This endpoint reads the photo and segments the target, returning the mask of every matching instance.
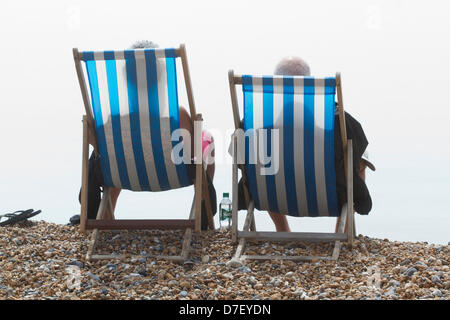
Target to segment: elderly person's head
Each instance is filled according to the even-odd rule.
[[[152,49],[160,47],[158,45],[158,44],[148,40],[139,40],[132,44],[131,49]]]
[[[309,66],[305,61],[298,57],[293,56],[289,56],[282,59],[277,65],[274,72],[275,75],[281,75],[302,76],[310,76],[310,70]]]

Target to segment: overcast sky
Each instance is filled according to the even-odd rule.
[[[450,226],[450,141],[449,137],[450,109],[449,81],[450,73],[450,5],[449,1],[377,0],[331,1],[160,1],[3,1],[0,13],[1,52],[0,67],[0,91],[2,114],[0,118],[0,214],[20,209],[33,208],[42,210],[41,219],[58,223],[67,223],[70,216],[79,212],[78,193],[81,181],[81,143],[83,106],[71,52],[73,46],[83,50],[125,49],[137,40],[146,39],[156,41],[162,48],[186,44],[197,110],[203,114],[205,126],[219,138],[216,153],[219,157],[215,182],[219,200],[222,192],[231,191],[231,169],[225,148],[229,140],[219,142],[233,126],[227,71],[232,68],[238,73],[271,74],[276,64],[283,56],[296,55],[309,62],[313,76],[329,76],[340,70],[342,77],[345,109],[361,122],[369,142],[369,153],[378,170],[366,174],[374,205],[372,212],[366,217],[357,216],[357,232],[370,236],[391,239],[448,243]],[[185,218],[191,203],[192,188],[160,194],[125,192],[119,200],[117,216],[133,218]],[[332,219],[289,219],[293,231],[323,231],[332,229]],[[265,213],[257,214],[257,226],[266,230],[274,230]],[[183,84],[179,83],[182,104],[187,105]]]

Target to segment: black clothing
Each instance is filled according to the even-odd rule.
[[[359,175],[359,171],[361,158],[368,144],[366,137],[360,123],[345,111],[345,120],[346,124],[347,138],[352,140],[353,152],[353,192],[354,208],[357,213],[365,215],[369,213],[372,207],[372,202],[370,194],[365,182]],[[346,180],[344,166],[344,161],[342,143],[339,122],[339,118],[336,114],[335,119],[335,133],[334,137],[335,141],[334,145],[335,149],[335,167],[337,188],[338,208],[340,213],[343,204],[347,203],[346,184]]]
[[[347,139],[352,139],[353,153],[353,188],[354,208],[357,213],[365,215],[369,213],[372,207],[372,202],[369,191],[363,179],[359,176],[360,160],[368,144],[366,137],[360,123],[349,114],[345,112],[346,129],[347,133]],[[339,214],[343,205],[347,202],[346,181],[344,166],[343,150],[340,130],[339,117],[335,114],[335,132],[334,137],[335,159],[335,165],[338,205]],[[246,210],[242,177],[238,185],[238,210]],[[241,128],[243,128],[243,124],[241,120]]]
[[[103,178],[100,165],[100,157],[96,156],[94,152],[92,152],[88,162],[89,169],[87,185],[88,189],[88,196],[87,203],[88,201],[87,216],[88,219],[96,219],[101,200],[102,187],[103,183]],[[79,201],[81,204],[81,189],[80,187],[79,197]]]

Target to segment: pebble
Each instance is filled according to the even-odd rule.
[[[87,272],[86,275],[90,277],[92,279],[96,281],[101,281],[100,277],[90,272]]]
[[[130,272],[129,277],[141,277],[142,275],[138,273],[131,273]]]
[[[386,293],[386,295],[391,296],[395,296],[396,294],[396,289],[395,287],[391,287]]]
[[[120,239],[120,234],[115,235],[113,238],[112,237],[110,241],[114,241]]]
[[[404,260],[399,264],[403,266],[408,265],[412,262],[411,261],[409,258]]]
[[[157,277],[159,281],[160,280],[164,280],[164,279],[166,275],[166,271],[163,270],[159,272]]]
[[[183,231],[134,231],[102,232],[98,243],[97,252],[131,255],[136,257],[88,262],[84,260],[89,243],[89,237],[82,235],[77,227],[59,225],[40,221],[24,226],[11,226],[0,229],[0,299],[52,299],[56,300],[91,299],[112,299],[117,300],[134,299],[170,300],[177,299],[259,299],[263,300],[272,299],[340,299],[357,300],[450,299],[450,263],[448,246],[439,246],[422,243],[401,242],[358,236],[355,240],[355,246],[352,250],[343,243],[339,261],[324,261],[302,262],[271,260],[260,261],[250,260],[236,260],[232,258],[236,247],[231,241],[231,231],[201,233],[193,237],[188,263],[180,264],[172,261],[152,258],[157,254],[169,255],[169,251],[181,252]],[[329,254],[333,249],[333,244],[325,243],[290,245],[249,242],[244,253],[261,255],[263,249],[268,254],[312,255],[317,256]],[[81,284],[79,289],[69,289],[66,284],[70,274],[67,270],[68,266],[79,266]],[[374,266],[380,278],[380,283],[367,281],[374,273],[368,269]]]
[[[48,257],[51,257],[53,255],[53,251],[47,251],[43,253],[45,254],[44,255]]]
[[[238,271],[245,273],[251,273],[252,270],[248,267],[246,266],[240,266],[242,267],[238,267]]]
[[[238,268],[243,266],[243,263],[239,260],[237,260],[233,258],[233,259],[227,262],[226,265],[227,267],[234,268]]]
[[[72,265],[76,266],[81,269],[82,268],[84,267],[84,264],[81,262],[77,260],[73,260],[66,265]]]
[[[222,275],[225,279],[232,280],[234,279],[234,276],[230,273],[226,273]]]
[[[435,283],[440,283],[442,282],[440,278],[438,277],[440,276],[434,275],[433,275],[431,279],[432,282]]]
[[[399,281],[393,279],[393,280],[390,281],[389,284],[394,287],[398,287],[402,285],[401,284]]]
[[[187,297],[188,296],[188,292],[183,290],[183,291],[180,292],[180,295],[183,297]]]
[[[442,292],[438,289],[434,290],[432,293],[434,296],[441,297],[443,296]]]
[[[297,290],[293,292],[293,295],[298,297],[303,298],[307,295],[306,294],[302,289],[297,289]]]
[[[141,276],[145,277],[147,274],[146,275],[146,270],[145,269],[141,269],[140,271],[139,269],[137,273],[140,275],[138,276]]]
[[[423,270],[428,268],[428,266],[424,263],[420,261],[416,262],[414,266],[416,266],[414,267],[420,270]]]
[[[271,301],[272,300],[281,300],[281,298],[282,298],[280,293],[276,293],[270,296]]]
[[[105,266],[107,267],[109,271],[113,271],[117,270],[117,266],[116,264],[112,264],[110,263]]]
[[[392,272],[395,274],[399,274],[403,273],[408,269],[404,266],[397,266],[393,268]]]
[[[286,278],[292,278],[294,276],[294,272],[290,271],[291,272],[287,272],[285,275]]]
[[[408,269],[403,273],[407,276],[410,277],[417,272],[417,269],[413,267],[412,267]]]
[[[263,287],[264,286],[260,283],[255,284],[253,287],[255,290],[261,290]]]
[[[411,288],[414,284],[410,282],[406,283],[408,284],[405,284],[404,288],[407,289]]]

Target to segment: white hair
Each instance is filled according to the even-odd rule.
[[[131,49],[151,49],[160,47],[155,43],[151,41],[147,40],[139,40],[132,44]]]
[[[300,58],[291,56],[290,57],[286,57],[281,60],[277,65],[274,72],[275,75],[281,75],[302,76],[310,76],[310,68],[308,64]]]

